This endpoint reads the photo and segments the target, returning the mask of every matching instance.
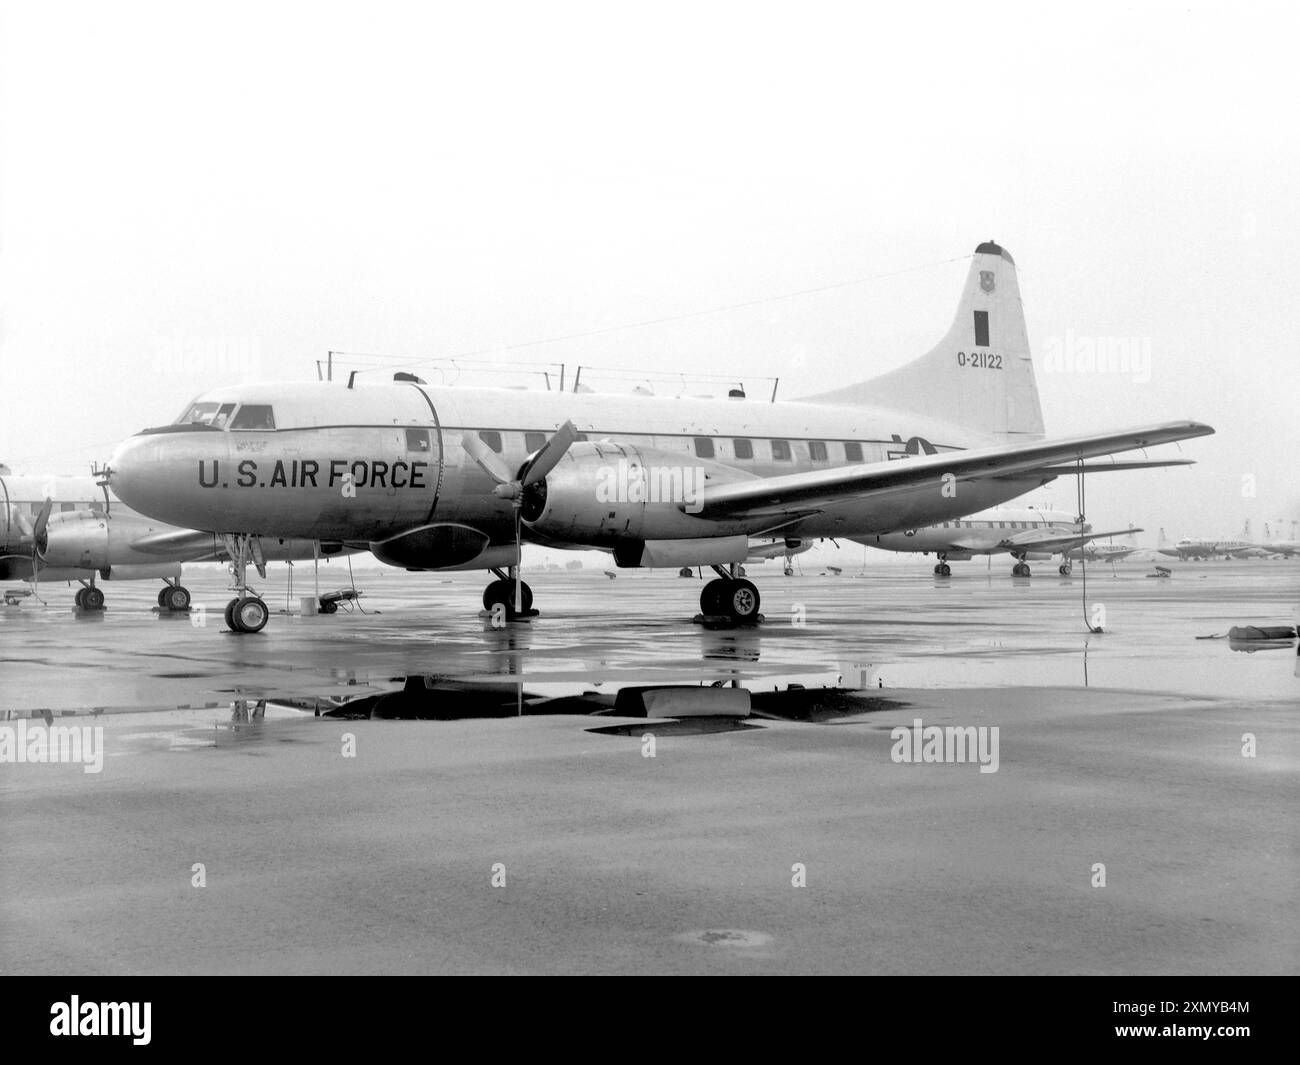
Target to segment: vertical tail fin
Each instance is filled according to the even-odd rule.
[[[814,402],[857,404],[912,411],[983,433],[1012,438],[1039,438],[1045,434],[1014,261],[1008,251],[990,241],[976,247],[953,323],[944,338],[930,352],[883,376],[810,398]]]

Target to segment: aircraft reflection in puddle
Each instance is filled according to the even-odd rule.
[[[408,675],[400,690],[325,699],[275,700],[277,704],[315,711],[317,715],[343,719],[420,720],[488,719],[545,715],[609,716],[692,722],[684,731],[719,731],[757,727],[743,723],[745,719],[789,720],[818,723],[846,719],[881,710],[901,708],[908,704],[844,687],[807,687],[793,682],[783,689],[758,692],[739,686],[736,682],[692,685],[627,685],[612,693],[589,690],[549,697],[525,690],[522,682],[474,681],[435,675]],[[617,733],[636,726],[617,725],[595,731]]]

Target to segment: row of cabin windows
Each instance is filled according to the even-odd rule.
[[[942,523],[942,528],[965,528],[986,527],[993,528],[994,522],[982,522],[974,523],[970,521],[955,521]],[[996,522],[997,527],[1004,529],[1009,527],[1013,529],[1022,528],[1028,529],[1037,527],[1039,523],[1025,521]]]
[[[64,512],[71,512],[88,509],[94,513],[104,513],[104,504],[100,501],[91,501],[87,503],[63,502],[56,504],[52,507],[51,513]],[[38,517],[44,506],[44,501],[28,503],[30,514],[34,517]]]
[[[773,438],[770,442],[773,461],[792,461],[793,456],[790,441]],[[703,459],[713,459],[715,455],[715,440],[710,437],[694,437],[694,447],[696,456]],[[747,438],[733,438],[732,443],[736,460],[752,460],[754,456],[753,441]],[[829,462],[828,445],[822,441],[809,441],[809,456],[813,462]],[[494,452],[501,453],[503,449],[501,432],[493,430],[481,430],[478,435]],[[525,451],[530,454],[541,448],[547,439],[546,434],[541,432],[525,432]],[[844,442],[845,460],[849,462],[863,462],[862,444],[858,442]],[[577,440],[587,440],[586,433],[578,433]]]
[[[791,442],[781,439],[770,439],[770,444],[773,461],[793,461]],[[734,455],[737,460],[750,460],[754,458],[753,441],[747,438],[733,438],[732,442]],[[711,459],[715,457],[715,443],[712,437],[696,437],[694,443],[697,457]],[[812,462],[829,462],[829,453],[826,441],[808,441],[809,456]],[[862,444],[858,442],[843,442],[844,454],[846,462],[863,462]]]

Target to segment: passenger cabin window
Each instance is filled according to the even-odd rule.
[[[846,461],[853,462],[863,462],[863,457],[862,445],[858,442],[846,442],[844,445]]]
[[[501,435],[498,431],[488,430],[483,430],[478,433],[481,440],[488,445],[491,450],[499,454],[502,452],[503,448]]]
[[[714,458],[714,443],[711,437],[696,437],[694,441],[695,451],[697,457],[708,459]]]
[[[528,432],[524,433],[526,453],[531,454],[541,449],[544,445],[547,438],[545,433],[539,432]]]
[[[271,405],[244,404],[238,410],[230,424],[230,428],[244,430],[275,430],[275,422]]]
[[[102,515],[104,512],[104,503],[97,501],[91,501],[89,505],[91,512],[98,515]]]
[[[753,458],[753,450],[752,443],[749,439],[741,438],[733,439],[735,457],[738,459],[749,460]]]
[[[791,461],[791,450],[788,441],[782,440],[772,440],[771,443],[773,459],[777,461]]]
[[[76,510],[76,502],[64,502],[59,504],[59,508],[60,512],[72,512]]]
[[[406,446],[408,451],[418,453],[427,453],[431,450],[430,435],[428,429],[406,428]]]
[[[825,443],[820,441],[809,441],[809,451],[811,460],[815,462],[826,462],[828,459],[827,447]]]

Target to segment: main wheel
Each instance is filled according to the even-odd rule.
[[[760,597],[757,587],[750,581],[743,579],[727,581],[723,594],[723,602],[727,613],[733,618],[739,621],[755,620],[759,612]]]
[[[190,592],[181,585],[164,587],[160,597],[160,605],[169,610],[179,612],[189,608],[191,601]]]
[[[99,610],[103,609],[105,601],[104,593],[96,587],[84,588],[84,591],[82,604],[85,609],[92,610]]]
[[[166,608],[167,605],[166,598],[171,586],[165,585],[159,589],[157,596],[157,603],[160,608]]]
[[[318,602],[318,611],[320,614],[331,615],[337,613],[338,609],[338,603],[334,600],[327,600]]]
[[[720,579],[715,579],[707,582],[701,592],[700,599],[701,612],[707,616],[714,616],[724,613],[724,602],[725,582]]]
[[[1061,576],[1066,576],[1070,575],[1071,571],[1070,567],[1062,564],[1059,568],[1059,572]]]
[[[239,600],[233,599],[225,606],[224,618],[227,628],[236,632],[241,631],[237,626],[234,614],[234,609]]]
[[[946,577],[951,576],[951,569],[949,564],[943,563],[940,569],[940,575]]]
[[[488,585],[483,594],[483,603],[486,610],[491,613],[495,604],[500,602],[506,609],[508,617],[514,617],[515,587],[514,581],[497,579]],[[520,605],[523,613],[527,614],[532,609],[533,595],[530,586],[525,582],[520,582]]]
[[[235,601],[230,615],[237,626],[236,631],[252,634],[261,631],[269,620],[269,610],[263,601],[255,596],[246,596]]]
[[[1022,576],[1026,577],[1026,578],[1031,576],[1031,571],[1030,566],[1026,563],[1022,563]]]
[[[75,593],[74,601],[77,608],[85,609],[84,595],[86,591],[86,588],[82,587]]]

